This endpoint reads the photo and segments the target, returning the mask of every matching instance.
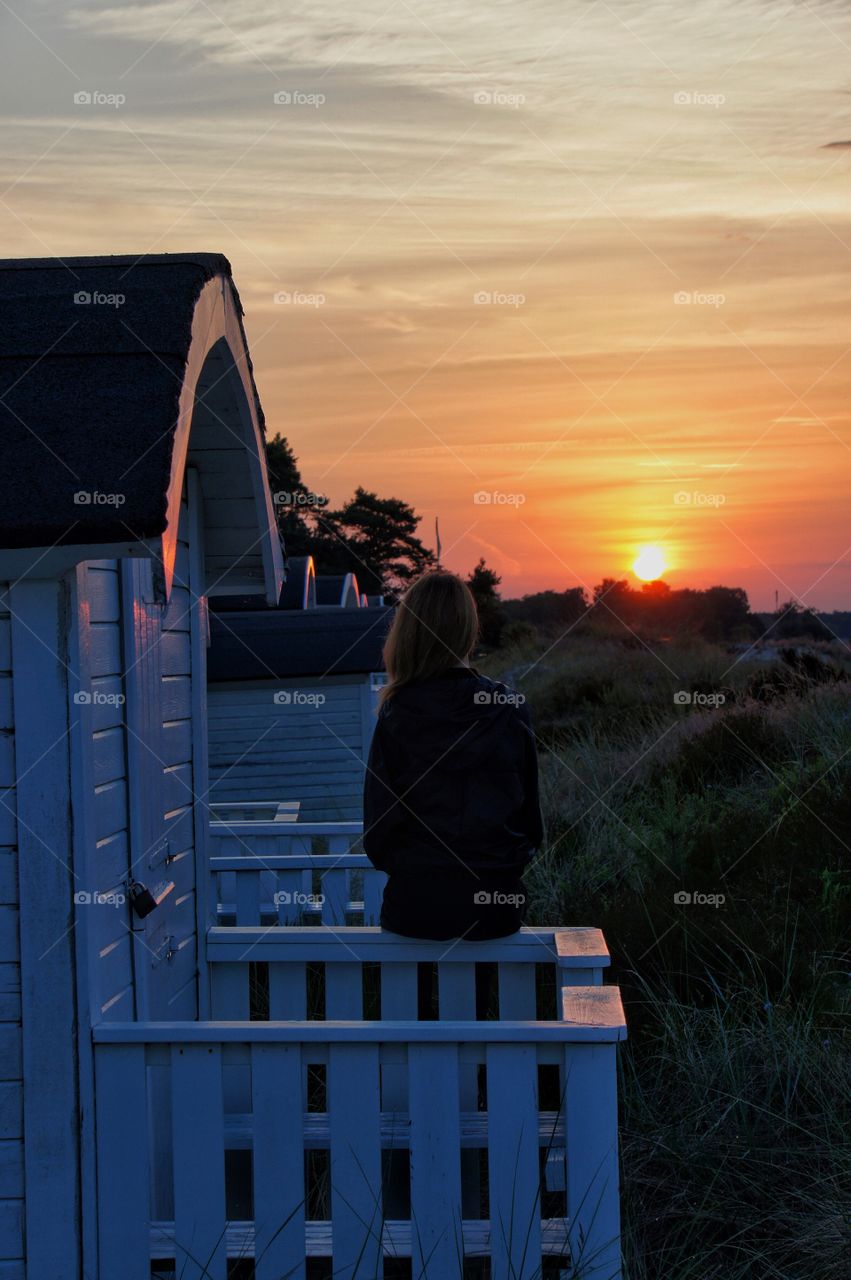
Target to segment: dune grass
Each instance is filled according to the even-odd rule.
[[[527,695],[539,740],[546,846],[526,876],[530,922],[601,926],[614,956],[612,976],[622,986],[631,1036],[620,1057],[624,1241],[627,1280],[838,1280],[851,1272],[851,1058],[848,1027],[851,920],[851,684],[845,645],[807,645],[807,674],[773,647],[743,655],[703,643],[622,642],[603,636],[575,636],[550,648],[545,638],[493,656],[477,664]],[[678,704],[677,690],[701,697]]]

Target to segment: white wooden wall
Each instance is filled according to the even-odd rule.
[[[368,675],[213,684],[208,688],[209,750],[212,803],[276,800],[300,800],[299,819],[306,822],[355,821],[362,819],[362,792],[365,760],[374,721]],[[296,700],[296,695],[322,695],[325,700],[321,705]],[[291,702],[275,702],[275,693],[290,693]]]
[[[24,1273],[22,1232],[23,1212],[23,1175],[21,1050],[20,965],[18,946],[18,896],[16,807],[14,741],[14,709],[12,696],[10,618],[6,596],[7,584],[0,584],[0,1279],[5,1280],[23,1280]]]
[[[85,870],[78,868],[78,893],[122,894],[130,865],[128,791],[126,751],[125,704],[92,702],[88,717],[91,733],[91,776],[94,829],[86,853]],[[83,607],[78,624],[87,631],[80,648],[85,670],[80,672],[81,682],[93,696],[126,696],[122,650],[120,567],[114,559],[87,563],[82,570]],[[128,1019],[134,1017],[133,946],[129,905],[79,904],[77,914],[90,945],[92,986],[92,1018]]]
[[[91,705],[80,710],[86,729],[77,752],[76,766],[84,781],[81,794],[91,796],[91,813],[77,814],[82,824],[88,823],[76,880],[78,890],[93,895],[126,895],[127,874],[151,887],[162,880],[173,881],[176,888],[143,923],[134,918],[127,900],[116,905],[79,903],[77,913],[88,944],[88,984],[92,1020],[125,1020],[135,1017],[194,1018],[198,1011],[195,840],[196,785],[193,770],[193,679],[204,680],[204,672],[192,672],[189,509],[183,501],[175,576],[167,608],[153,602],[150,562],[97,561],[83,565],[78,576],[80,685],[93,696]],[[104,702],[108,695],[126,700]]]

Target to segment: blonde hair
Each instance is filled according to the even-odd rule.
[[[461,578],[445,570],[436,570],[424,574],[406,590],[396,609],[394,620],[384,645],[383,655],[388,681],[379,695],[379,708],[402,687],[415,680],[438,674],[468,659],[478,639],[479,621],[475,600],[469,588]]]

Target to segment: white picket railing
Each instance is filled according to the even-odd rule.
[[[373,867],[361,849],[362,823],[304,823],[212,822],[209,829],[212,923],[233,923],[241,925],[290,925],[316,921],[333,926],[354,922],[377,925],[386,875]]]
[[[183,1280],[226,1280],[228,1258],[254,1258],[256,1280],[304,1279],[307,1258],[330,1257],[336,1280],[378,1280],[386,1256],[411,1257],[413,1275],[425,1280],[461,1280],[463,1257],[488,1256],[493,1280],[538,1280],[544,1257],[559,1259],[566,1274],[579,1280],[615,1280],[620,1275],[615,1050],[626,1031],[618,989],[594,984],[562,989],[559,1020],[357,1020],[103,1024],[94,1029],[97,1105],[100,1275],[148,1280],[151,1260],[171,1260]],[[487,1149],[487,1171],[478,1206],[464,1197],[464,1156]],[[567,1151],[563,1192],[548,1191],[542,1173],[554,1148]],[[313,1186],[305,1152],[328,1152],[324,1187]],[[541,1070],[554,1076],[547,1107],[541,1106]],[[239,1188],[233,1160],[238,1151],[250,1165]],[[147,1135],[165,1131],[167,1142],[158,1150]],[[465,1096],[465,1079],[477,1081],[477,1094]],[[400,1186],[399,1153],[404,1153],[404,1186]],[[390,1152],[398,1158],[392,1178],[388,1173]],[[237,1213],[228,1208],[241,1195]]]

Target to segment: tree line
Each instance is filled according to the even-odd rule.
[[[580,587],[531,593],[517,599],[502,599],[499,590],[502,578],[481,558],[466,578],[480,611],[482,645],[491,648],[526,635],[592,628],[597,632],[636,633],[657,637],[692,634],[714,641],[751,641],[764,636],[780,639],[799,637],[827,640],[840,633],[794,599],[785,602],[772,614],[751,613],[747,593],[740,587],[715,586],[702,590],[690,588],[673,589],[661,579],[634,590],[625,579],[606,578],[588,594]],[[269,476],[280,530],[288,556],[312,555],[318,572],[325,574],[355,573],[362,591],[395,602],[406,586],[438,563],[434,552],[422,543],[417,532],[421,517],[401,498],[384,498],[360,486],[342,506],[332,509],[323,494],[309,490],[302,478],[297,459],[287,439],[278,433],[266,446]]]

